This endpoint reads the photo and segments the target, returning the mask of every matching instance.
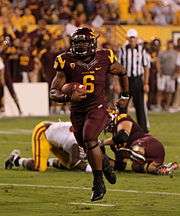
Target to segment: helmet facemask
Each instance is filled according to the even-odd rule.
[[[93,35],[91,35],[91,32],[84,32],[86,33],[80,32],[82,33],[74,33],[72,37],[71,38],[71,52],[76,56],[82,58],[90,56],[95,54],[97,46],[97,38]]]

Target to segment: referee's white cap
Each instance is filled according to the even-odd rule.
[[[138,37],[138,32],[134,29],[129,29],[127,32],[127,37],[130,37],[128,38],[133,37]]]

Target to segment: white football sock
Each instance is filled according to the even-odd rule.
[[[90,165],[88,164],[86,167],[85,172],[91,173],[92,171],[92,169]]]
[[[48,161],[48,165],[49,167],[53,167],[53,163],[55,159],[56,158],[49,158]]]
[[[19,162],[19,166],[23,166],[23,162],[26,160],[28,160],[28,158],[20,158],[18,162]]]

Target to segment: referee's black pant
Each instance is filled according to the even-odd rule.
[[[146,133],[148,132],[147,123],[146,115],[145,114],[144,97],[144,89],[142,78],[141,76],[136,76],[138,77],[129,77],[129,88],[130,94],[132,98],[133,102],[136,112],[137,121],[139,125],[144,131]]]

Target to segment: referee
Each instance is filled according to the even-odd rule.
[[[144,131],[144,132],[148,132],[147,123],[147,116],[145,111],[146,107],[146,106],[144,102],[144,95],[148,93],[149,89],[148,80],[149,82],[149,65],[150,65],[147,53],[140,43],[139,45],[137,41],[138,34],[136,30],[134,29],[129,29],[127,33],[128,43],[129,44],[124,45],[119,51],[118,55],[119,61],[126,69],[129,80],[129,91],[132,98],[133,102],[136,112],[137,121],[138,123]]]

